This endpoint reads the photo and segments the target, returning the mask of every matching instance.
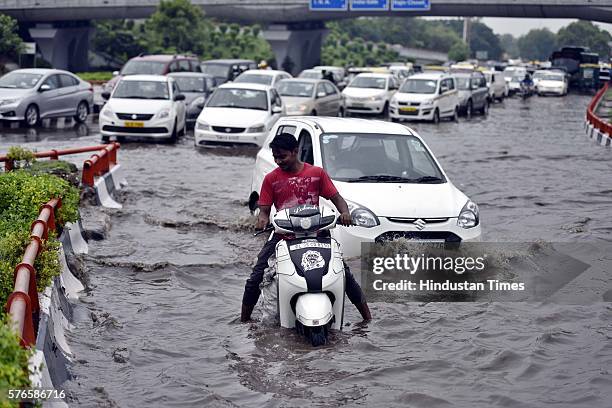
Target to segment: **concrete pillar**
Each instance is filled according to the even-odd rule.
[[[54,68],[63,69],[74,72],[85,71],[88,69],[89,38],[92,28],[88,26],[76,27],[55,27],[50,24],[37,24],[34,28],[30,28],[29,32],[32,38],[37,44],[43,58],[49,62]]]
[[[314,27],[303,26],[271,25],[263,31],[263,36],[270,44],[275,55],[278,69],[285,69],[287,60],[293,65],[289,71],[292,75],[296,75],[303,70],[320,64],[322,44],[327,31],[321,24]]]

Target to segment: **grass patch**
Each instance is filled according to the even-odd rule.
[[[76,75],[80,77],[82,80],[87,81],[107,81],[111,79],[113,77],[112,72],[108,71],[104,71],[100,72],[87,72],[77,73]]]

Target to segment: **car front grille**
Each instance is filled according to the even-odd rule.
[[[427,225],[431,224],[435,224],[447,222],[449,218],[411,218],[391,217],[387,217],[388,220],[392,222],[406,224],[411,224],[420,219],[424,221]]]
[[[245,128],[231,127],[216,126],[212,126],[212,129],[217,132],[222,133],[241,133],[245,131]]]
[[[116,113],[116,115],[119,119],[124,120],[131,120],[146,121],[151,119],[154,115],[152,114],[142,114],[122,113]]]
[[[407,111],[399,110],[399,114],[401,115],[412,116],[417,116],[419,115],[419,111],[417,110],[411,111]]]
[[[168,129],[164,127],[140,127],[142,128],[134,127],[127,127],[119,126],[105,125],[102,130],[110,132],[126,133],[137,134],[149,134],[168,133]]]
[[[432,240],[450,242],[462,242],[461,238],[452,232],[444,231],[390,231],[382,234],[375,238],[375,242],[380,243],[389,242],[403,238],[409,240]]]

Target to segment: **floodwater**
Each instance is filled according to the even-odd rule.
[[[341,406],[422,407],[611,407],[612,386],[612,304],[609,254],[589,250],[588,243],[604,245],[612,238],[612,158],[610,150],[595,144],[584,135],[583,120],[589,97],[572,95],[562,98],[511,99],[493,106],[488,117],[457,123],[417,124],[412,127],[425,139],[454,183],[480,206],[485,241],[573,241],[588,245],[572,255],[595,266],[565,288],[568,292],[585,293],[584,302],[526,302],[454,303],[440,302],[372,303],[373,322],[362,324],[355,308],[347,304],[344,331],[333,334],[328,346],[313,348],[291,331],[261,323],[243,324],[237,323],[244,283],[263,239],[251,237],[253,220],[247,207],[255,150],[195,150],[190,135],[176,145],[133,143],[122,146],[118,157],[130,185],[118,197],[124,208],[117,210],[83,208],[84,225],[105,235],[103,240],[90,241],[90,253],[81,259],[88,289],[76,305],[76,318],[68,339],[76,358],[70,370],[74,377],[63,386],[71,395],[70,405],[78,407],[256,407]],[[2,147],[21,143],[40,150],[96,143],[96,125],[90,122],[86,135],[74,135],[74,129],[25,134],[3,128]],[[600,290],[592,297],[585,294],[593,286]]]

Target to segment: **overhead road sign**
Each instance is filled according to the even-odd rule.
[[[310,10],[317,11],[344,11],[348,10],[348,0],[310,0],[310,4],[309,6]]]
[[[425,10],[426,11],[431,9],[430,0],[391,0],[391,10],[396,11],[421,11]]]
[[[350,5],[350,10],[371,11],[387,11],[389,8],[389,0],[351,0]]]

